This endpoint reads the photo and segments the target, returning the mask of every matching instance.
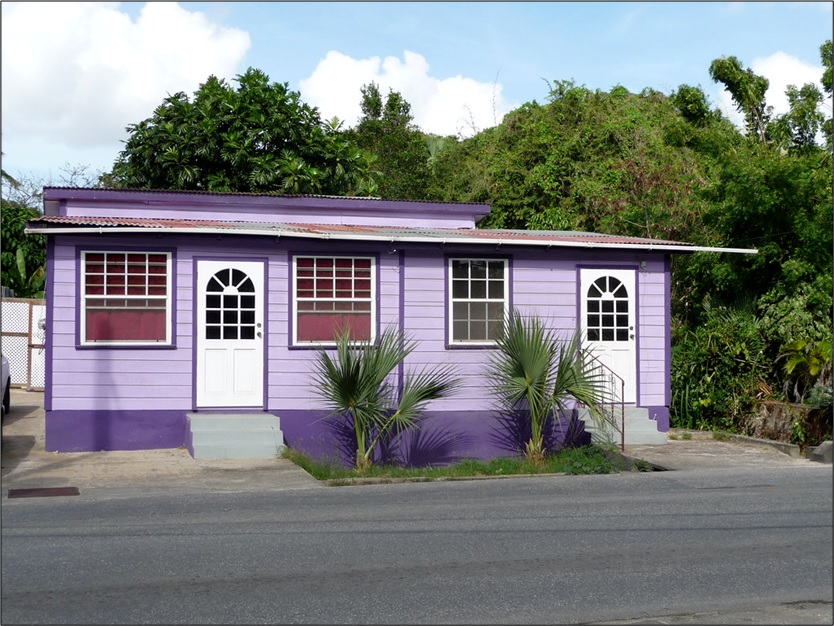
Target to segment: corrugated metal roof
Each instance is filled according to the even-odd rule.
[[[45,186],[44,191],[44,199],[72,198],[78,196],[99,196],[103,194],[118,195],[127,197],[136,196],[204,196],[210,198],[221,198],[227,196],[243,198],[289,199],[310,199],[331,200],[351,202],[394,203],[404,203],[461,206],[488,206],[483,203],[479,203],[433,200],[416,200],[406,199],[386,200],[376,196],[346,196],[319,194],[288,194],[261,192],[185,190],[146,189],[98,188],[63,186]]]
[[[163,230],[175,233],[227,232],[244,235],[277,236],[341,240],[363,240],[370,241],[512,245],[548,247],[594,247],[614,249],[623,248],[680,252],[712,251],[749,253],[755,250],[698,247],[688,243],[655,239],[569,231],[535,231],[500,229],[455,229],[334,224],[268,223],[237,221],[175,219],[124,217],[50,216],[32,219],[27,225],[27,232],[57,234],[61,232],[85,233],[126,232],[140,232],[148,230]]]

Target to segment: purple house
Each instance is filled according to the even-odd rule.
[[[48,257],[46,368],[46,450],[67,452],[187,447],[196,458],[273,457],[281,444],[305,450],[313,455],[349,456],[343,433],[328,420],[312,383],[312,364],[319,348],[331,345],[334,329],[345,322],[361,337],[375,338],[383,327],[397,327],[418,343],[404,367],[453,363],[464,382],[454,395],[430,403],[420,430],[399,453],[409,462],[438,462],[512,454],[514,445],[488,391],[484,373],[500,323],[511,308],[537,315],[566,337],[580,326],[588,347],[617,377],[627,411],[625,443],[665,442],[670,419],[670,255],[707,250],[686,243],[574,232],[475,229],[477,222],[489,212],[489,205],[381,200],[366,198],[89,189],[45,187],[43,216],[28,223],[27,232],[47,235]]]

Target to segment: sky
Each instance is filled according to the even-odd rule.
[[[360,116],[361,87],[375,81],[383,94],[398,90],[411,105],[414,121],[423,131],[463,138],[500,123],[505,114],[528,102],[547,103],[550,84],[566,80],[605,92],[618,85],[636,93],[648,88],[670,94],[683,84],[703,87],[712,106],[741,123],[729,96],[709,75],[709,63],[723,56],[736,56],[744,66],[771,81],[766,98],[776,114],[787,112],[786,86],[821,82],[820,46],[833,35],[831,2],[125,2],[1,2],[2,24],[2,169],[12,175],[58,184],[67,169],[81,167],[94,172],[109,171],[128,137],[126,126],[148,119],[166,96],[182,91],[191,97],[212,74],[236,87],[235,78],[251,67],[263,71],[272,82],[285,83],[326,120],[337,117],[351,128]]]

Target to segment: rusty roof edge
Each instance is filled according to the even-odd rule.
[[[309,225],[273,224],[271,229],[237,229],[219,227],[181,228],[150,224],[138,226],[109,226],[105,225],[32,228],[29,224],[40,221],[51,224],[55,221],[37,218],[27,223],[25,231],[30,234],[102,234],[106,233],[129,234],[160,230],[175,234],[231,234],[253,236],[328,239],[351,241],[383,241],[387,242],[492,245],[514,245],[550,248],[555,247],[617,249],[631,249],[683,253],[706,252],[751,254],[758,253],[756,249],[725,248],[700,246],[684,243],[622,237],[633,241],[589,241],[576,238],[572,240],[564,232],[554,231],[553,238],[542,238],[543,231],[539,231],[539,237],[526,239],[476,236],[466,236],[472,229],[429,229],[436,231],[435,235],[410,234],[414,229],[402,228],[404,234],[389,233],[348,233],[340,231],[328,231],[326,225],[314,228]],[[590,235],[601,238],[608,237],[614,239],[620,237],[612,235]],[[512,231],[515,235],[525,231]],[[298,225],[302,228],[287,228]],[[485,229],[479,233],[489,232]]]

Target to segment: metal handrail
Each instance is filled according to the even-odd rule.
[[[585,357],[589,357],[593,361],[600,367],[607,372],[609,376],[608,380],[612,393],[612,406],[618,404],[620,408],[620,414],[621,426],[620,430],[621,438],[621,451],[624,451],[625,425],[624,417],[625,413],[624,391],[625,385],[625,380],[593,354],[583,350],[579,350],[580,354]],[[616,380],[619,380],[620,388],[619,401],[617,401],[617,395],[615,389]]]

